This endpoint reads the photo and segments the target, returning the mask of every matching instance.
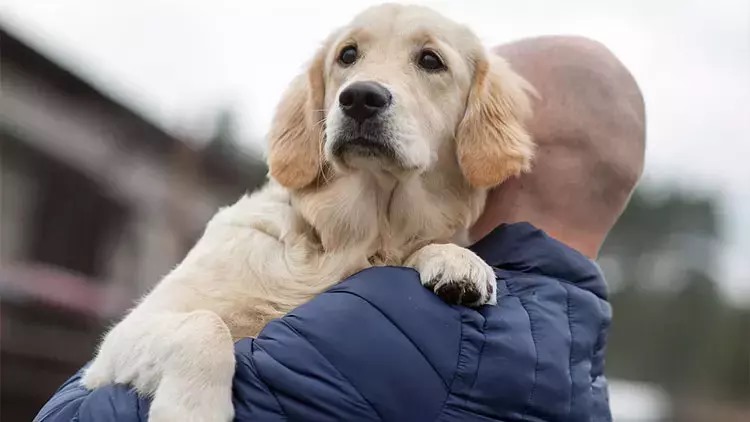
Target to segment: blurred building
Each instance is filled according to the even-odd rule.
[[[32,45],[0,26],[1,104],[0,115],[0,347],[0,391],[2,395],[0,419],[10,421],[30,420],[51,393],[90,357],[105,323],[125,310],[182,258],[218,207],[236,199],[241,193],[263,181],[262,162],[250,160],[247,168],[222,152],[227,148],[195,150],[126,107],[64,67],[37,51]]]

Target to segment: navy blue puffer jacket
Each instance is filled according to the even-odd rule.
[[[499,303],[476,310],[446,304],[419,284],[418,275],[411,269],[384,267],[362,271],[265,328],[258,338],[239,341],[236,345],[237,366],[233,389],[237,421],[611,421],[603,369],[605,338],[612,312],[605,298],[605,285],[597,266],[582,255],[552,239],[527,223],[502,226],[472,248],[497,270]],[[77,375],[64,384],[37,416],[36,421],[123,422],[146,421],[149,403],[122,384],[90,392],[80,388]]]

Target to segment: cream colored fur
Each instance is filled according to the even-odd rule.
[[[266,186],[216,214],[193,249],[104,339],[82,382],[92,389],[110,383],[132,384],[140,393],[154,395],[150,416],[151,421],[229,421],[233,416],[231,381],[234,370],[233,340],[256,335],[269,320],[280,316],[353,273],[373,265],[408,265],[418,270],[423,283],[437,291],[451,284],[463,291],[474,290],[479,297],[472,305],[495,304],[495,278],[492,269],[465,248],[467,231],[483,210],[487,189],[528,168],[534,148],[522,125],[529,110],[525,83],[501,59],[490,57],[469,30],[421,7],[386,5],[369,9],[331,36],[303,74],[294,81],[279,108],[270,135],[271,180]],[[337,101],[339,92],[354,81],[376,80],[392,91],[394,102],[388,116],[392,134],[389,139],[397,153],[395,161],[368,157],[333,157],[327,141],[337,134],[343,119]],[[450,70],[442,74],[428,74],[414,66],[414,57],[425,46],[439,52]],[[349,68],[337,67],[336,57],[343,44],[357,42],[363,56],[358,64]]]

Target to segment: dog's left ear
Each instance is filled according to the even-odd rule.
[[[488,188],[498,185],[509,177],[516,176],[530,169],[534,151],[534,143],[525,126],[525,121],[532,115],[529,94],[536,95],[532,86],[518,74],[513,71],[505,60],[493,54],[484,53],[484,57],[477,61],[472,87],[469,95],[465,114],[456,131],[456,149],[458,161],[465,178],[473,187]]]

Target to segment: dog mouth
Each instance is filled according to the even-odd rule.
[[[399,161],[394,141],[388,120],[381,117],[358,122],[353,119],[344,117],[331,139],[330,151],[332,158],[342,161],[350,161],[357,158],[373,159],[395,163]]]
[[[396,160],[396,152],[389,143],[377,138],[366,137],[362,136],[348,138],[341,138],[337,139],[332,149],[333,156],[342,159],[349,155],[354,156],[362,157],[385,158],[391,160]]]

